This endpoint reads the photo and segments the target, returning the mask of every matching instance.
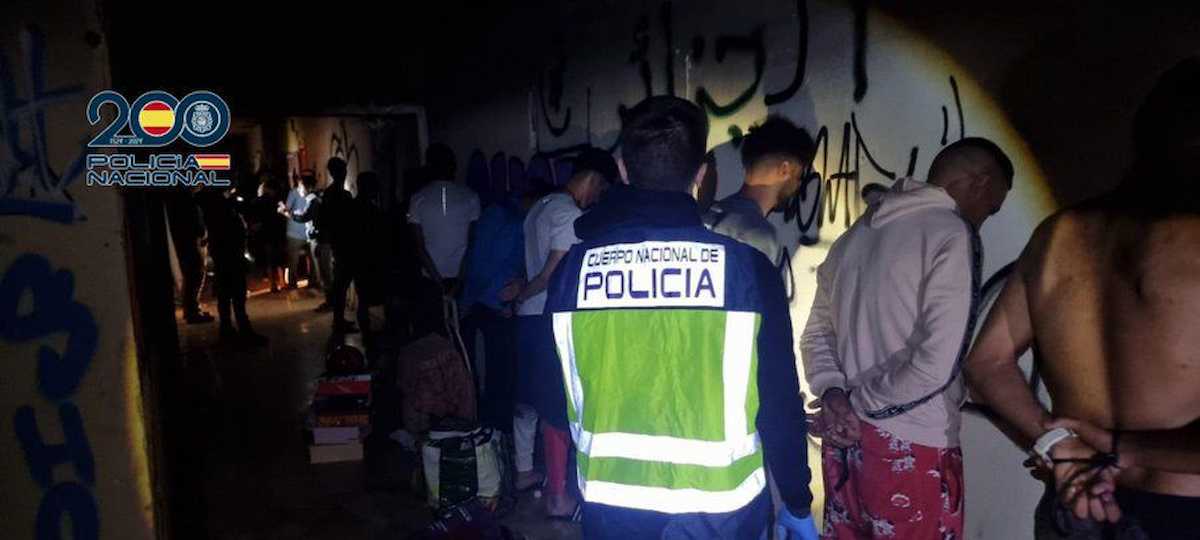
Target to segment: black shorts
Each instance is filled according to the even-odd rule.
[[[1122,519],[1116,524],[1103,524],[1075,518],[1072,512],[1060,504],[1053,489],[1048,489],[1037,507],[1035,518],[1036,539],[1044,540],[1200,540],[1200,497],[1186,497],[1119,488],[1116,492],[1116,501],[1122,513]]]

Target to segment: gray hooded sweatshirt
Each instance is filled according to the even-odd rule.
[[[805,375],[816,397],[835,387],[850,392],[850,402],[861,419],[906,441],[939,448],[958,447],[965,388],[959,371],[975,324],[982,253],[975,229],[961,217],[956,203],[942,188],[911,179],[902,179],[834,243],[818,272],[818,290],[800,342]]]

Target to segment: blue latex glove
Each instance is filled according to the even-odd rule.
[[[790,512],[787,508],[783,508],[779,513],[776,520],[776,525],[775,538],[778,540],[818,540],[819,538],[811,515],[807,515],[803,518],[799,518]]]

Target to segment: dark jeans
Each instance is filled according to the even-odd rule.
[[[310,239],[309,244],[314,263],[313,268],[317,286],[321,288],[326,297],[325,301],[329,302],[331,298],[331,293],[333,281],[332,268],[332,248],[326,243],[321,243]]]
[[[620,540],[643,539],[718,539],[756,540],[762,536],[768,526],[771,504],[769,494],[765,491],[747,505],[736,511],[722,514],[670,514],[589,503],[584,504],[583,523],[583,537],[588,540],[604,539]]]
[[[515,319],[502,317],[498,311],[481,304],[475,304],[470,309],[470,314],[461,321],[461,330],[475,374],[479,408],[479,418],[482,425],[510,433],[512,429],[512,418],[514,410],[516,342]],[[476,350],[476,333],[483,334],[483,350],[484,380],[479,380],[480,351]]]
[[[240,253],[217,254],[213,256],[215,278],[214,287],[218,302],[218,312],[222,331],[232,330],[233,319],[236,318],[238,329],[244,332],[253,331],[245,308],[247,295],[246,284],[246,264]]]
[[[335,331],[346,323],[344,316],[348,288],[352,282],[356,284],[356,289],[359,294],[356,313],[358,322],[365,335],[369,328],[369,317],[368,302],[363,294],[363,284],[360,276],[362,271],[361,264],[354,255],[335,249],[333,253],[333,285],[330,294],[330,303],[333,309],[333,323]]]
[[[295,287],[299,279],[301,272],[301,266],[309,252],[308,241],[304,239],[291,237],[286,237],[286,254],[288,273],[288,286]],[[315,260],[312,266],[315,266]]]
[[[551,315],[526,315],[517,317],[518,355],[518,363],[517,398],[519,402],[532,406],[537,412],[541,420],[559,430],[568,431],[566,393],[561,365],[556,348]]]

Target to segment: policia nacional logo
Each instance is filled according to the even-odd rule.
[[[121,94],[113,91],[103,91],[94,96],[87,106],[87,120],[94,126],[102,121],[101,109],[110,104],[118,112],[107,127],[87,145],[92,148],[154,148],[166,146],[180,139],[192,146],[201,148],[214,145],[225,137],[231,126],[229,107],[221,97],[210,91],[191,92],[181,100],[164,91],[152,91],[144,93],[130,104]],[[221,177],[220,172],[231,170],[230,156],[226,154],[141,154],[117,152],[87,154],[86,185],[153,186],[230,186],[230,179]]]
[[[668,242],[648,241],[634,244],[616,244],[586,250],[580,270],[577,304],[579,309],[653,307],[722,307],[725,302],[725,247],[718,244],[678,241]]]

